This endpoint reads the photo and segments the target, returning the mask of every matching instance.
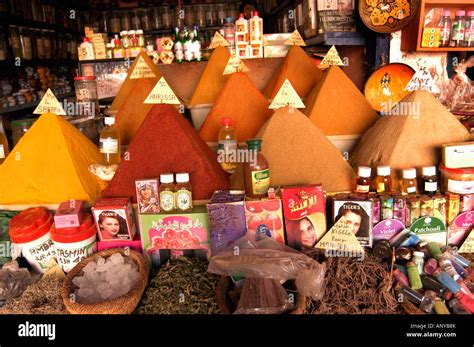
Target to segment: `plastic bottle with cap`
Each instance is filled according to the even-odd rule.
[[[416,265],[415,262],[411,261],[409,262],[408,262],[406,266],[408,274],[410,285],[413,290],[417,290],[423,288],[421,280],[420,273],[419,273]]]
[[[453,295],[451,291],[446,287],[431,277],[426,275],[422,275],[421,277],[423,288],[426,290],[431,290],[436,292],[438,296],[448,300],[448,299],[452,298]]]
[[[453,299],[449,301],[448,305],[452,310],[455,314],[471,314],[459,301],[457,298],[453,298]]]
[[[95,58],[93,45],[92,45],[87,37],[85,37],[84,36],[83,41],[80,45],[80,50],[81,54],[78,56],[81,57],[79,60],[94,60],[94,58]]]
[[[104,121],[106,126],[103,129],[100,135],[100,153],[102,153],[103,165],[109,166],[110,165],[117,165],[120,163],[121,153],[121,146],[120,135],[118,131],[115,126],[115,117],[105,117]]]
[[[423,274],[424,270],[423,271],[424,265],[424,253],[422,252],[414,251],[413,254],[413,260],[415,263],[418,271],[420,275]]]
[[[233,20],[231,17],[227,17],[226,19],[226,23],[224,25],[224,37],[226,40],[230,45],[230,46],[234,46],[235,40],[235,25],[233,24]]]
[[[370,189],[371,181],[371,168],[366,166],[359,166],[358,169],[358,175],[356,180],[355,193],[364,194],[365,194],[369,193]]]
[[[390,166],[385,165],[383,166],[377,166],[377,176],[375,180],[375,184],[377,193],[381,194],[386,193],[390,193],[391,191],[391,170]]]
[[[159,189],[160,203],[160,207],[163,212],[167,213],[174,212],[176,204],[175,199],[175,192],[174,175],[171,173],[164,173],[160,175],[160,184]]]
[[[436,167],[432,166],[428,166],[430,167],[422,167],[421,187],[423,194],[425,194],[429,196],[433,196],[437,194],[438,190],[438,184],[436,172]]]
[[[412,168],[411,169],[407,169],[403,170],[403,176],[401,184],[401,189],[402,195],[413,195],[417,194],[418,190],[417,191],[416,173],[416,169]]]
[[[221,123],[222,127],[221,128],[218,135],[219,157],[219,161],[223,170],[230,174],[234,173],[237,167],[237,163],[230,160],[231,157],[236,158],[237,144],[237,136],[235,130],[232,125],[233,125],[233,119],[226,117],[221,117]]]
[[[462,46],[464,42],[465,28],[465,18],[466,12],[463,10],[458,10],[460,11],[456,11],[456,16],[453,22],[452,26],[451,39],[449,45],[451,47],[458,47]]]
[[[259,17],[259,12],[254,10],[252,18],[249,20],[250,34],[250,43],[253,44],[258,44],[263,43],[263,19]]]
[[[177,173],[176,176],[175,194],[176,202],[176,207],[178,211],[182,212],[186,212],[192,210],[193,206],[192,197],[192,188],[189,177],[189,173]]]
[[[246,195],[252,198],[261,198],[267,196],[270,185],[270,174],[269,165],[265,157],[261,151],[262,140],[259,139],[247,140],[247,142],[250,160],[245,162],[243,166],[244,174],[244,184]]]

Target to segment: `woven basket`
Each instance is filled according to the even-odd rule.
[[[65,305],[69,313],[76,314],[131,314],[138,304],[142,296],[148,281],[148,263],[141,253],[131,250],[127,250],[120,248],[110,249],[99,252],[85,259],[75,266],[67,275],[62,287],[61,294]],[[121,253],[123,256],[128,255],[135,263],[140,276],[137,282],[127,294],[114,299],[94,304],[83,304],[71,301],[70,296],[76,287],[72,282],[73,278],[79,275],[84,267],[91,261],[97,261],[100,256],[106,258],[116,253]]]

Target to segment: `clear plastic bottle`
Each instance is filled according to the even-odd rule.
[[[233,122],[231,118],[224,117],[220,119],[222,127],[219,132],[218,137],[219,150],[223,158],[221,158],[220,163],[224,171],[228,172],[230,174],[234,173],[236,169],[237,165],[235,162],[231,162],[227,160],[237,149],[237,138],[235,130],[232,126]]]
[[[115,126],[115,117],[105,117],[105,126],[100,135],[100,151],[103,157],[103,165],[109,166],[110,165],[118,165],[120,162],[120,147],[121,145],[120,136]]]
[[[251,45],[252,43],[259,44],[263,42],[263,19],[259,17],[259,13],[258,11],[254,11],[253,16],[249,21],[250,31],[250,41]]]
[[[224,26],[224,36],[227,42],[229,42],[230,46],[234,46],[235,42],[235,26],[231,17],[227,17],[226,20],[226,22]]]
[[[449,46],[449,44],[451,36],[451,31],[452,25],[450,17],[451,16],[451,12],[447,10],[446,10],[442,12],[442,17],[438,25],[438,27],[440,30],[440,42],[439,47],[445,47]]]
[[[466,12],[461,10],[456,12],[456,16],[453,23],[452,30],[451,38],[449,46],[452,47],[458,47],[462,46],[464,41],[465,25],[465,16]]]
[[[466,25],[464,37],[464,47],[474,47],[474,11],[469,11],[467,12]]]
[[[401,189],[402,195],[408,195],[417,194],[418,190],[417,188],[416,173],[416,169],[412,168],[411,169],[407,169],[403,170],[403,176],[401,184]]]

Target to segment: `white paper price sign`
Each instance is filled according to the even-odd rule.
[[[51,90],[49,88],[34,111],[33,114],[53,113],[57,115],[66,115],[66,113],[61,105]]]
[[[171,88],[164,78],[162,76],[144,102],[146,104],[171,104],[175,105],[182,104]]]
[[[305,106],[301,99],[287,78],[279,90],[269,107],[271,109],[277,109],[288,106],[296,108],[305,108]]]

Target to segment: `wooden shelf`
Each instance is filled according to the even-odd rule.
[[[428,47],[421,47],[425,16],[431,10],[435,8],[442,8],[447,10],[451,10],[453,20],[454,16],[454,12],[457,10],[463,10],[467,11],[474,10],[474,0],[421,0],[420,8],[414,20],[406,27],[402,30],[401,51],[408,51],[439,52],[457,52],[474,51],[474,47],[457,47],[453,48],[449,47],[432,48]]]
[[[12,15],[8,13],[0,13],[0,26],[12,25],[13,26],[25,27],[33,29],[48,30],[53,31],[57,33],[64,33],[69,34],[75,36],[83,36],[83,33],[55,24],[51,24],[43,22],[39,22],[22,18],[17,16]]]
[[[13,107],[0,108],[0,115],[2,115],[15,112],[22,110],[31,108],[35,107],[39,104],[40,100],[37,100],[32,102],[19,105],[11,106]],[[58,100],[64,98],[70,97],[75,95],[75,92],[72,92],[56,96]]]

